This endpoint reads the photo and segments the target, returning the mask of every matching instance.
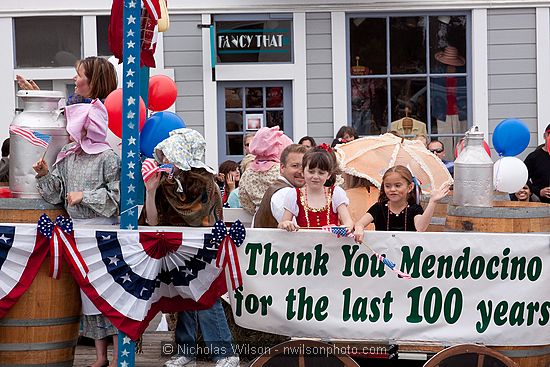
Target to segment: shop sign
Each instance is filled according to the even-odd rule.
[[[260,20],[258,21],[222,21],[216,22],[216,54],[218,63],[262,62],[292,62],[292,21],[288,20]]]

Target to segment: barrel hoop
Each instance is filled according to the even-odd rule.
[[[450,216],[484,218],[501,218],[520,219],[543,218],[550,216],[550,206],[546,207],[480,207],[449,205],[447,209],[447,215]]]
[[[0,344],[0,351],[35,351],[50,350],[70,348],[75,346],[77,342],[77,339],[59,342],[39,343],[6,343]]]
[[[432,217],[430,223],[430,224],[435,225],[445,225],[446,223],[446,217]]]
[[[21,327],[29,327],[52,326],[70,324],[79,323],[80,319],[80,316],[72,316],[68,317],[59,318],[39,319],[0,319],[0,327],[10,327],[14,326]]]
[[[550,355],[550,346],[541,347],[540,348],[530,349],[513,349],[509,350],[509,349],[502,350],[497,347],[495,349],[500,353],[513,358],[534,357],[539,356]],[[522,347],[517,347],[520,348]]]
[[[69,360],[67,361],[58,362],[52,363],[44,363],[42,362],[38,364],[0,364],[0,366],[5,367],[39,367],[37,366],[44,367],[72,367],[74,362],[73,360]]]

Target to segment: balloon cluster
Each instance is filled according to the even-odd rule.
[[[146,109],[144,101],[140,98],[140,121],[139,125],[140,135],[140,147],[141,153],[150,158],[153,158],[153,151],[156,145],[169,136],[169,132],[176,129],[186,127],[184,122],[177,114],[167,111],[163,111],[175,103],[177,96],[177,87],[174,81],[166,75],[157,75],[150,78],[148,92],[148,105]],[[122,110],[123,102],[122,89],[119,88],[109,94],[106,99],[104,104],[108,112],[108,126],[110,131],[116,138],[109,134],[109,142],[113,148],[119,144],[122,137]],[[151,111],[155,112],[151,117],[146,118],[147,108]]]
[[[496,127],[494,131],[492,140],[494,148],[501,158],[495,162],[493,173],[493,181],[496,190],[510,193],[514,193],[520,190],[526,183],[528,179],[528,171],[523,161],[515,157],[526,149],[530,140],[530,133],[528,128],[524,122],[518,119],[507,119],[500,122]]]

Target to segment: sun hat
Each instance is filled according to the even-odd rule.
[[[98,98],[89,103],[79,103],[71,105],[65,107],[65,114],[67,122],[66,130],[73,139],[75,143],[70,149],[60,152],[57,157],[56,163],[63,159],[67,156],[81,150],[88,154],[98,154],[112,148],[107,142],[108,116],[107,110],[104,105]]]
[[[280,162],[280,157],[283,150],[289,145],[293,143],[291,139],[279,130],[279,126],[261,128],[255,135],[250,145],[250,153],[256,156],[254,160],[250,165],[250,169],[262,172],[267,171],[272,168],[275,164]]]
[[[174,164],[175,166],[184,171],[188,171],[192,168],[202,168],[211,173],[215,173],[215,170],[205,164],[202,160],[205,153],[206,142],[204,138],[198,131],[187,128],[182,128],[171,131],[169,134],[170,136],[155,146],[154,153],[155,158],[159,163],[163,163],[159,150],[167,158],[169,162]]]
[[[447,65],[456,66],[465,66],[465,58],[459,55],[458,49],[452,46],[448,46],[442,51],[440,51],[435,54],[435,59],[440,62]]]

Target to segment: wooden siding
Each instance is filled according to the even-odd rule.
[[[308,135],[312,136],[320,143],[324,142],[331,143],[333,136],[333,123],[332,118],[333,114],[332,97],[332,79],[331,26],[330,13],[308,13],[306,16],[306,59],[307,81],[307,113]],[[296,142],[300,137],[295,137]],[[300,123],[296,121],[293,123]]]
[[[527,150],[518,157],[522,159],[536,146],[537,126],[536,64],[536,13],[534,8],[527,8],[523,9],[488,9],[488,62],[489,132],[493,131],[499,122],[506,118],[519,118],[527,124],[531,133],[531,141]],[[491,132],[488,140],[492,139]]]

